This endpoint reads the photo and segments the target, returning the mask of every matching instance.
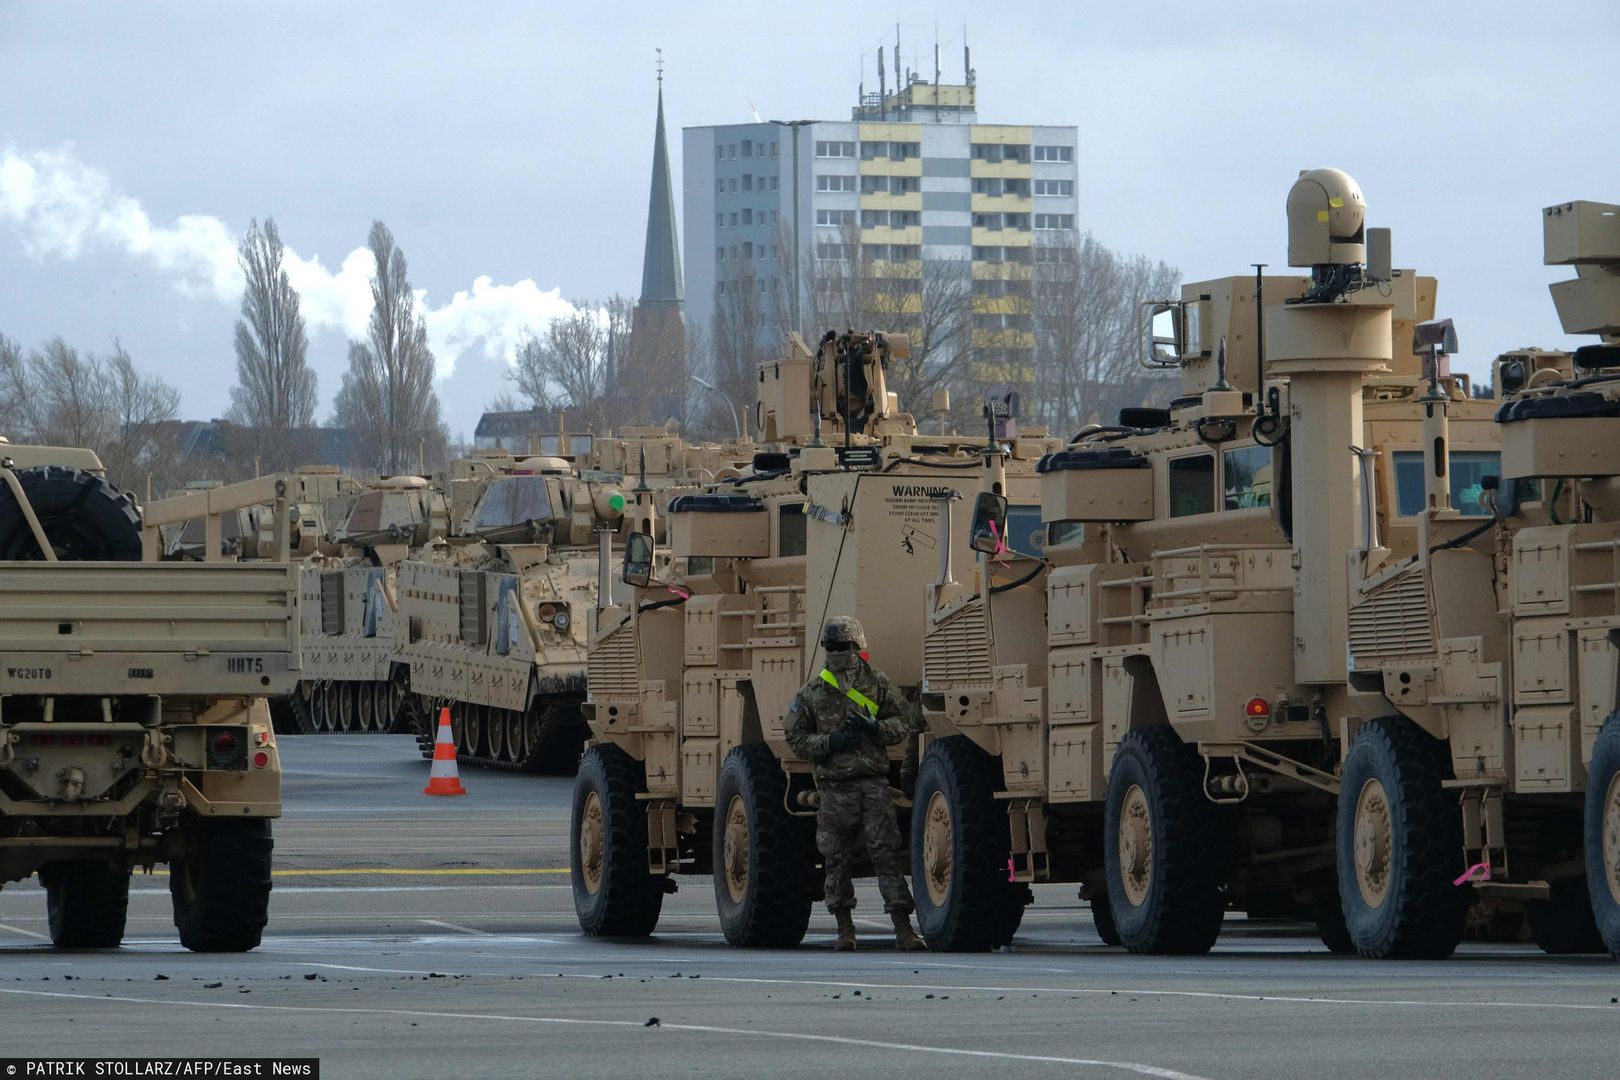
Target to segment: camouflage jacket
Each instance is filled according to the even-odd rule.
[[[901,743],[913,730],[907,701],[886,675],[863,661],[835,687],[818,672],[791,700],[785,723],[786,740],[798,756],[814,764],[816,782],[824,783],[888,775],[888,759],[884,747]],[[861,707],[846,694],[850,688],[876,704],[877,733],[864,736],[856,748],[833,754],[828,745],[830,736],[844,727],[848,715]]]

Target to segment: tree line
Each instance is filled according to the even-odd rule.
[[[83,350],[58,336],[31,350],[0,333],[0,433],[15,442],[84,447],[97,451],[115,483],[143,495],[147,487],[159,495],[189,479],[231,480],[308,464],[317,450],[318,378],[308,364],[308,335],[298,292],[291,284],[284,245],[273,217],[253,222],[238,243],[237,256],[244,278],[243,300],[233,333],[236,379],[217,444],[188,452],[179,420],[180,392],[173,384],[139,367],[116,337],[105,355]],[[449,438],[433,383],[435,366],[422,316],[417,312],[405,255],[384,223],[376,220],[370,230],[372,312],[365,337],[349,344],[348,364],[327,425],[348,432],[353,459],[339,463],[358,472],[397,473],[443,465]]]

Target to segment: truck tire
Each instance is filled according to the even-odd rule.
[[[1321,941],[1333,955],[1355,955],[1357,951],[1355,943],[1350,936],[1345,920],[1342,903],[1335,896],[1318,900],[1311,905],[1311,915]]]
[[[182,945],[193,952],[246,952],[258,946],[268,920],[273,842],[270,819],[210,819],[197,822],[196,847],[189,855],[171,864],[170,885],[174,919]]]
[[[1590,899],[1590,893],[1585,875],[1552,881],[1549,899],[1527,904],[1526,916],[1531,938],[1543,952],[1553,955],[1595,954],[1607,951],[1598,929]]]
[[[1344,760],[1336,829],[1338,887],[1349,936],[1362,957],[1377,959],[1440,959],[1450,955],[1461,940],[1466,912],[1466,893],[1452,882],[1463,870],[1461,816],[1456,799],[1441,786],[1452,774],[1447,747],[1405,717],[1395,716],[1371,720],[1360,729]]]
[[[576,779],[571,816],[570,873],[576,913],[582,931],[588,935],[614,937],[645,937],[654,932],[664,897],[664,880],[648,872],[645,805],[635,797],[645,790],[643,766],[614,744],[594,746],[584,754]]]
[[[1008,944],[1016,931],[1024,912],[1023,888],[1009,881],[1010,834],[1006,807],[994,799],[999,773],[989,755],[964,736],[950,736],[931,743],[918,766],[910,832],[910,862],[918,928],[932,950],[974,952]]]
[[[1109,909],[1123,945],[1132,953],[1188,955],[1207,953],[1220,932],[1225,906],[1223,887],[1228,867],[1225,820],[1203,795],[1201,757],[1167,726],[1132,730],[1119,743],[1110,775],[1105,810],[1104,841]]]
[[[48,926],[52,943],[61,948],[115,948],[120,945],[125,932],[130,884],[130,870],[122,865],[103,862],[55,862],[41,868],[40,877],[47,894]]]
[[[141,558],[141,520],[133,497],[92,472],[51,465],[15,471],[18,480],[59,560],[134,561]],[[0,561],[38,561],[44,557],[9,486],[0,484]]]
[[[1584,809],[1584,848],[1589,899],[1599,935],[1604,946],[1615,959],[1620,960],[1620,710],[1609,715],[1596,738],[1590,759]]]
[[[713,884],[722,931],[729,944],[745,947],[794,947],[801,942],[807,929],[812,904],[811,883],[814,860],[810,822],[788,812],[785,805],[786,779],[777,760],[765,744],[754,743],[733,748],[726,756],[717,779],[713,836]]]
[[[1090,901],[1092,915],[1096,931],[1104,945],[1118,947],[1121,943],[1121,939],[1106,897],[1102,896]]]

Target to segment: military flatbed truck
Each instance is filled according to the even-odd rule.
[[[258,946],[266,922],[271,881],[271,819],[280,814],[280,768],[266,697],[291,691],[297,672],[297,567],[287,562],[229,563],[142,562],[140,513],[132,498],[107,482],[93,452],[0,443],[0,883],[38,875],[46,889],[50,937],[58,947],[115,948],[124,936],[131,871],[167,864],[179,940],[194,951],[242,951]]]

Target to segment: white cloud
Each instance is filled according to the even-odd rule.
[[[236,257],[237,237],[221,219],[206,215],[183,215],[168,225],[155,225],[137,200],[117,190],[107,174],[83,163],[68,148],[22,152],[9,145],[0,154],[0,223],[14,229],[27,256],[37,260],[77,260],[101,248],[147,262],[168,275],[176,289],[187,297],[237,305],[244,283]],[[482,275],[437,308],[422,290],[416,295],[442,379],[453,373],[458,357],[478,348],[486,355],[511,360],[525,331],[541,331],[551,320],[575,310],[555,289],[543,290],[531,278],[503,286]],[[364,246],[347,253],[334,273],[316,256],[304,257],[289,247],[285,257],[290,283],[301,293],[302,311],[312,332],[333,331],[352,338],[364,335],[371,308],[370,279],[374,264]]]

